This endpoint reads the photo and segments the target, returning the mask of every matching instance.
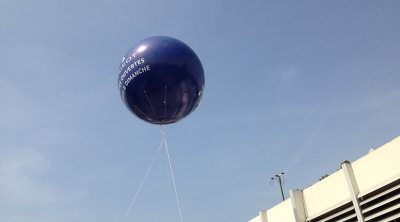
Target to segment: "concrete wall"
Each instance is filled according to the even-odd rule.
[[[249,221],[247,222],[263,222],[260,217],[261,216],[258,216]]]
[[[261,214],[248,222],[295,222],[297,217],[299,221],[305,221],[305,218],[310,219],[319,216],[347,203],[353,202],[358,219],[362,219],[357,196],[359,197],[364,195],[400,178],[400,136],[395,139],[352,163],[345,163],[342,165],[343,169],[338,170],[326,178],[303,190],[291,190],[291,198],[284,201],[265,212],[259,212]]]
[[[360,192],[360,196],[370,192],[376,188],[386,184],[399,178],[400,174],[400,137],[399,137],[377,149],[363,157],[359,159],[351,164],[353,169],[355,178]]]
[[[296,221],[294,216],[292,204],[290,199],[288,199],[274,207],[268,210],[267,211],[267,221],[272,221],[272,222],[276,221],[285,222],[294,222]]]
[[[259,214],[260,215],[256,217],[249,221],[250,222],[267,222],[267,220],[266,211],[260,211]]]
[[[308,217],[313,217],[343,204],[351,201],[351,198],[346,181],[345,176],[342,169],[330,175],[324,179],[307,188],[303,190],[303,195],[304,203]]]

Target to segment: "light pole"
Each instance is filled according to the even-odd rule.
[[[284,195],[282,187],[282,182],[281,177],[285,176],[284,175],[284,172],[283,172],[279,174],[274,175],[276,176],[274,177],[272,177],[271,180],[270,184],[272,187],[274,179],[277,179],[279,183],[282,197],[283,201],[285,200],[284,197]]]

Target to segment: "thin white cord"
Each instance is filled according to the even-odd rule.
[[[131,203],[123,219],[124,221],[129,212],[133,203],[135,200],[144,182],[151,168],[158,153],[161,147],[165,140],[165,138],[164,138],[161,143],[151,163],[141,183]]]
[[[172,167],[169,154],[166,138],[165,137],[165,133],[164,135],[164,139],[166,151],[168,159],[168,161],[170,169],[172,179],[175,193],[177,204],[179,212],[180,217],[180,221],[183,222],[180,206],[177,192],[176,187],[175,180],[174,182],[174,177],[172,169]]]
[[[172,118],[171,119],[175,118],[175,116],[182,102],[185,95],[186,95],[186,91],[182,96],[181,100],[176,109],[174,113]]]
[[[153,114],[154,114],[159,126],[160,126],[161,129],[163,134],[164,134],[164,130],[162,125],[158,118],[158,117],[150,101],[146,91],[144,89],[144,92],[149,103],[153,112]]]
[[[135,105],[135,109],[136,108],[147,118],[149,122],[153,123],[149,117],[141,110]],[[158,130],[162,133],[164,134],[164,130],[161,125],[158,125],[158,128],[157,125],[154,125],[157,129]],[[151,106],[151,103],[150,104]]]
[[[175,221],[174,216],[173,210],[174,210],[173,206],[174,204],[174,200],[172,192],[172,188],[171,186],[172,182],[170,173],[170,169],[168,160],[166,157],[166,170],[168,181],[169,200],[170,204],[170,215],[172,220],[170,221],[174,222]]]
[[[150,165],[139,187],[128,209],[123,219],[124,220],[125,220],[136,198],[147,176],[150,170],[159,151],[163,143],[164,143],[168,160],[169,168],[171,175],[172,180],[176,199],[179,212],[180,220],[182,222],[183,222],[182,215],[181,211],[175,182],[173,172],[171,163],[169,153],[168,147],[166,139],[166,133],[162,127],[162,132],[164,136],[164,137],[153,159],[152,160]]]

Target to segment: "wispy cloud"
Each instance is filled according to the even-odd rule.
[[[2,176],[0,177],[1,185],[0,193],[3,198],[1,198],[9,203],[7,204],[24,205],[30,205],[33,201],[37,205],[48,204],[55,201],[54,196],[49,191],[48,187],[46,185],[39,181],[37,177],[45,173],[49,167],[49,164],[43,156],[36,152],[32,151],[22,151],[24,152],[11,153],[1,157],[0,171]]]
[[[52,163],[42,154],[36,151],[19,149],[3,153],[0,158],[0,200],[1,198],[0,208],[5,209],[14,209],[9,211],[7,210],[0,212],[0,216],[7,222],[7,218],[20,218],[21,221],[35,221],[34,217],[39,217],[44,214],[48,215],[47,219],[58,218],[53,221],[62,221],[76,214],[77,210],[70,207],[77,201],[82,194],[78,192],[60,191],[56,186],[45,179],[47,175],[51,173],[52,169]]]
[[[286,174],[289,173],[293,166],[294,166],[299,163],[302,158],[305,154],[314,140],[316,136],[320,130],[324,123],[327,117],[326,115],[325,117],[320,120],[318,124],[313,131],[312,131],[303,145],[300,149],[298,149],[295,155],[288,164],[284,171]]]

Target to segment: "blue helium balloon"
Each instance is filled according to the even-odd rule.
[[[201,100],[205,82],[204,71],[200,60],[193,50],[186,44],[174,38],[163,36],[155,36],[140,41],[129,50],[122,59],[118,72],[118,87],[122,101],[131,112],[142,120],[155,124],[164,124],[175,123],[188,115],[195,110]]]

